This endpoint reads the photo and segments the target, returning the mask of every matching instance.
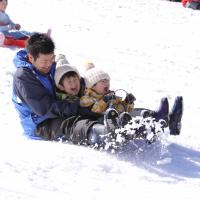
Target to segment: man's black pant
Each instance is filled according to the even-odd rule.
[[[95,124],[99,123],[100,122],[88,119],[84,119],[79,116],[78,117],[74,116],[73,117],[67,118],[60,118],[48,119],[39,124],[37,127],[36,135],[46,140],[54,140],[58,141],[59,140],[66,141],[70,141],[74,143],[75,144],[87,144],[88,138],[88,132],[91,127]]]

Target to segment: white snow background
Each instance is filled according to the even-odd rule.
[[[46,32],[47,28],[52,28],[52,37],[56,44],[56,53],[65,53],[70,63],[78,67],[82,72],[85,61],[92,61],[98,66],[110,73],[112,79],[111,84],[113,89],[123,88],[135,95],[137,99],[135,107],[143,107],[157,110],[161,98],[167,95],[171,107],[176,96],[181,94],[184,99],[184,111],[181,136],[164,136],[162,142],[137,150],[130,148],[118,155],[94,150],[89,148],[67,144],[52,142],[28,140],[23,134],[17,114],[11,102],[12,84],[12,76],[15,70],[12,60],[19,49],[11,48],[0,48],[0,156],[0,200],[35,200],[44,199],[75,200],[80,199],[95,200],[112,199],[116,200],[121,199],[162,200],[166,199],[197,200],[200,195],[200,134],[199,130],[200,100],[199,90],[200,80],[200,12],[183,8],[181,4],[162,0],[109,0],[105,1],[95,0],[36,0],[32,1],[24,0],[9,0],[7,12],[15,22],[19,22],[24,30]]]

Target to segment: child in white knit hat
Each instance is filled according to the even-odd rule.
[[[109,74],[102,70],[95,67],[93,63],[86,63],[86,72],[84,77],[85,79],[87,89],[85,91],[85,95],[80,98],[80,106],[90,108],[93,112],[100,113],[105,113],[105,117],[106,115],[109,118],[115,119],[119,117],[119,114],[124,113],[130,112],[133,110],[134,106],[135,97],[131,93],[127,95],[125,99],[124,100],[120,97],[116,96],[113,91],[110,91],[110,78]],[[117,125],[117,121],[113,124]],[[113,108],[108,110],[107,109],[111,107]],[[131,119],[130,115],[129,117],[129,121]]]
[[[110,103],[112,103],[113,107],[120,113],[124,112],[125,111],[129,112],[133,110],[135,97],[131,94],[128,94],[126,99],[122,101],[122,98],[114,96],[114,92],[110,90],[110,78],[109,74],[104,71],[100,69],[95,67],[93,63],[86,63],[86,72],[84,77],[85,79],[87,89],[85,91],[85,95],[81,97],[80,101],[80,105],[84,107],[91,107],[92,112],[102,113],[107,109]]]
[[[81,80],[79,72],[76,67],[70,65],[65,56],[61,54],[59,54],[56,58],[56,69],[54,78],[56,86],[56,94],[58,99],[63,100],[68,100],[72,101],[79,100],[79,95],[81,92],[81,84],[80,82]]]

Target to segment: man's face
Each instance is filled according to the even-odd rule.
[[[37,70],[43,74],[47,74],[50,71],[51,67],[51,66],[55,60],[55,56],[54,53],[50,53],[52,54],[39,54],[38,58],[35,60],[32,55],[29,54],[28,57],[29,55],[29,61],[34,65]]]

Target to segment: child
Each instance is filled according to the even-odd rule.
[[[2,32],[12,30],[19,30],[21,28],[20,24],[15,24],[9,17],[5,12],[6,9],[8,4],[8,0],[0,0],[0,31]]]
[[[8,3],[8,0],[0,0],[0,46],[4,45],[11,45],[23,47],[25,46],[25,42],[33,33],[25,31],[21,31],[21,25],[12,21],[9,16],[5,11],[7,7]],[[50,36],[51,32],[50,28],[47,33],[48,36]],[[16,41],[17,40],[24,40],[20,43],[19,41],[19,45]]]
[[[124,126],[127,122],[131,120],[131,116],[127,113],[132,111],[134,107],[134,105],[135,97],[131,93],[127,95],[125,99],[124,100],[120,97],[116,96],[113,91],[110,91],[110,77],[107,73],[100,69],[96,68],[95,67],[93,63],[87,63],[86,66],[87,70],[84,78],[85,78],[87,90],[86,88],[85,93],[81,98],[80,101],[80,106],[90,108],[93,112],[100,113],[104,113],[104,116],[106,125],[112,129],[116,126]],[[111,120],[111,123],[109,123],[109,120]],[[113,108],[111,109],[108,108]]]
[[[83,80],[80,76],[80,75],[78,71],[75,67],[70,65],[65,56],[61,54],[59,54],[56,59],[56,69],[54,78],[56,86],[56,94],[58,99],[61,100],[77,101],[83,93],[85,87],[84,86]]]

